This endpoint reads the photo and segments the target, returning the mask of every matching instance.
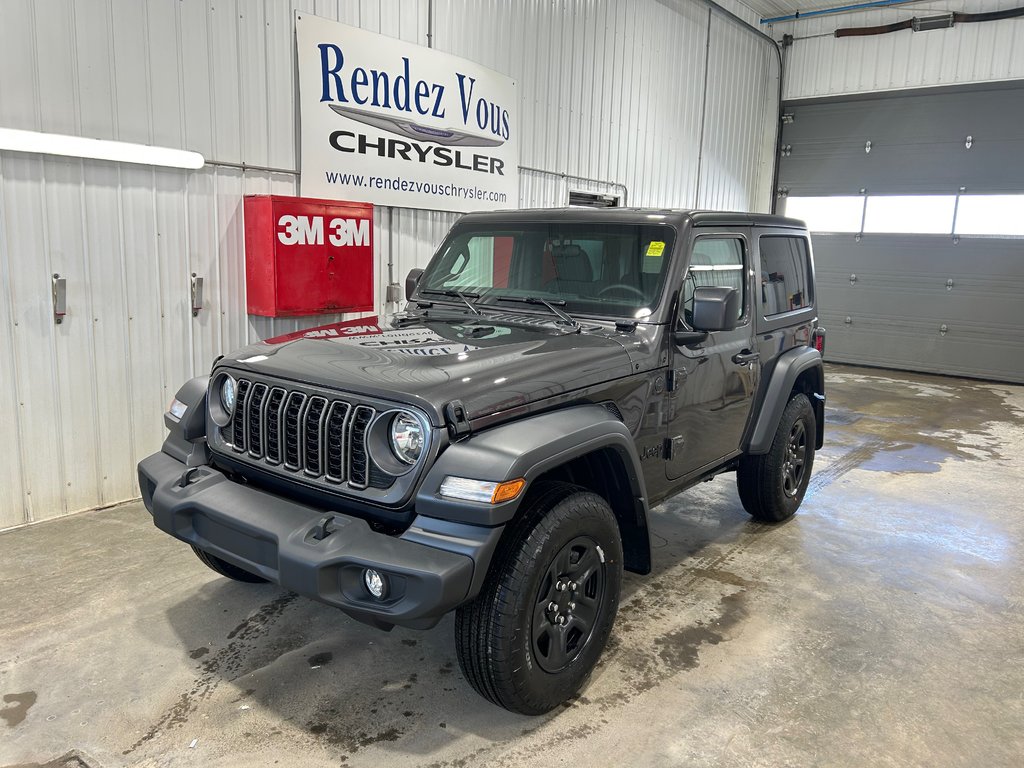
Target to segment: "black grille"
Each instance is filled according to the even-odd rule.
[[[326,421],[326,434],[325,438],[326,452],[326,462],[325,473],[328,479],[339,483],[346,479],[347,473],[346,449],[348,424],[352,409],[348,403],[336,401],[332,405]]]
[[[243,414],[243,418],[235,418],[230,428],[231,434],[231,442],[238,451],[245,451],[247,443],[245,436],[247,422],[244,417],[250,385],[249,381],[243,380],[236,383],[236,391],[235,414]]]
[[[365,489],[371,482],[371,469],[366,447],[366,432],[377,412],[372,407],[286,389],[243,379],[237,381],[235,418],[220,432],[224,440],[236,453],[246,453],[250,458],[337,484],[346,483],[354,489]],[[376,478],[373,486],[388,487]]]
[[[307,474],[314,476],[319,476],[323,474],[321,444],[323,432],[322,428],[327,402],[325,398],[319,397],[311,397],[305,410],[303,420],[303,436],[302,441],[305,454],[304,469]]]
[[[265,384],[258,383],[253,385],[244,410],[246,424],[248,429],[247,438],[247,445],[250,456],[259,457],[264,454],[263,431],[264,422],[263,413],[263,406],[268,390]]]
[[[299,444],[299,420],[306,397],[303,393],[293,392],[287,397],[283,415],[284,447],[284,460],[286,468],[297,470],[301,468],[301,456]]]
[[[281,408],[287,392],[279,386],[271,389],[266,399],[264,415],[264,427],[266,438],[266,447],[265,456],[267,461],[274,464],[280,464],[282,460],[281,429]]]
[[[374,415],[374,410],[367,406],[357,406],[354,410],[354,414],[351,428],[349,446],[350,486],[358,488],[365,488],[368,483],[368,461],[365,443],[365,436],[366,430]]]

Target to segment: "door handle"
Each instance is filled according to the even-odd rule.
[[[759,352],[750,352],[748,349],[735,355],[730,359],[735,363],[742,366],[759,360]]]

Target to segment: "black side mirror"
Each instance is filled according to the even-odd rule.
[[[405,297],[407,301],[411,301],[412,296],[417,287],[424,270],[420,268],[414,268],[408,273],[405,284]]]
[[[741,306],[741,296],[738,289],[729,287],[697,287],[694,292],[692,325],[694,329],[701,331],[729,331],[735,329]]]

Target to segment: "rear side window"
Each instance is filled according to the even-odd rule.
[[[809,293],[809,253],[806,239],[801,237],[775,236],[762,236],[759,241],[761,265],[761,286],[763,314],[767,317],[810,306],[812,299]]]

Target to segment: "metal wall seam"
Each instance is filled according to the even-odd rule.
[[[505,70],[500,45],[492,51],[478,51],[476,41],[487,36],[467,32],[496,23],[489,4],[448,2],[436,3],[437,48],[470,57],[480,53],[484,64],[505,72],[521,83],[522,163],[555,171],[626,182],[634,204],[694,205],[694,184],[690,154],[699,141],[695,127],[678,118],[693,110],[693,87],[703,83],[703,66],[693,66],[688,53],[704,47],[706,8],[688,3],[671,8],[657,3],[608,2],[601,5],[611,21],[603,25],[565,24],[559,8],[546,3],[529,2],[509,22],[507,39],[535,39],[539,55],[527,46],[520,46],[521,55]],[[660,179],[661,169],[673,169],[675,179]],[[566,56],[579,59],[565,72]],[[566,77],[551,77],[560,65]],[[689,179],[680,179],[678,169],[686,169]],[[593,94],[585,99],[579,92],[585,88]],[[652,82],[656,71],[658,88],[655,92]],[[573,141],[576,129],[583,138]]]
[[[10,272],[12,260],[8,246],[9,225],[6,210],[4,154],[0,154],[0,313],[0,362],[4,362],[0,367],[0,437],[5,444],[18,447],[6,453],[7,460],[0,463],[0,529],[6,528],[28,522],[25,506],[25,470],[21,446],[25,445],[25,430],[22,423],[20,402],[22,397],[18,357],[15,352],[15,335],[19,326],[14,311]]]
[[[766,130],[770,131],[778,114],[773,103],[770,116],[765,114],[764,83],[768,82],[770,74],[762,53],[765,45],[748,35],[727,19],[711,15],[711,43],[708,78],[716,87],[708,89],[702,157],[708,158],[702,163],[700,196],[698,206],[721,209],[769,211],[771,199],[770,182],[760,177],[760,156],[767,150],[762,140]]]

